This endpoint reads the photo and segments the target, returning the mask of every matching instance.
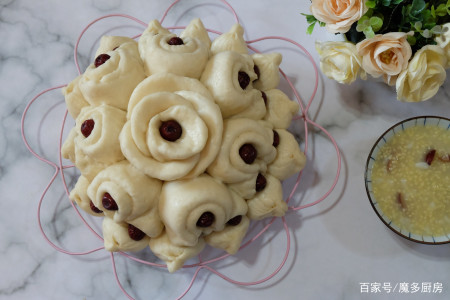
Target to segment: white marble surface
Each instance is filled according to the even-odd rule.
[[[369,203],[364,186],[363,173],[367,155],[378,136],[391,125],[403,119],[418,115],[437,115],[450,117],[450,86],[449,79],[432,100],[416,104],[399,103],[391,89],[380,83],[359,81],[350,86],[344,86],[321,77],[318,93],[310,110],[310,116],[329,131],[337,141],[342,152],[342,171],[337,187],[325,201],[318,205],[286,216],[292,240],[290,254],[284,267],[274,278],[260,285],[248,287],[236,286],[202,269],[186,299],[450,299],[450,245],[431,246],[412,243],[395,235],[380,222]],[[39,197],[54,171],[50,166],[34,158],[26,149],[20,135],[20,119],[26,105],[37,93],[47,88],[67,83],[77,75],[72,53],[77,36],[91,20],[109,13],[125,13],[146,21],[161,17],[169,1],[129,1],[119,0],[63,1],[0,0],[0,254],[0,299],[126,299],[113,278],[110,256],[103,251],[88,255],[76,257],[57,252],[47,244],[38,229],[36,215]],[[280,35],[291,38],[300,43],[317,59],[313,40],[336,38],[319,28],[312,37],[305,34],[306,22],[300,12],[308,12],[309,1],[230,0],[246,30],[246,39],[252,39],[269,35]],[[72,251],[85,251],[102,245],[84,226],[67,201],[59,177],[50,189],[42,207],[42,224],[49,237],[59,246]],[[186,289],[195,270],[190,269],[171,274],[164,270],[143,266],[117,256],[116,263],[121,282],[132,297],[139,299],[175,299]],[[262,238],[230,260],[211,265],[236,280],[251,281],[268,276],[283,258],[286,239],[279,220]],[[65,108],[60,91],[54,91],[41,98],[30,110],[25,126],[30,145],[42,156],[57,162],[59,128]],[[313,132],[308,154],[309,160],[297,198],[303,204],[318,198],[330,187],[336,168],[336,156],[330,143],[323,135]],[[207,27],[225,31],[233,24],[233,18],[221,1],[185,0],[175,6],[166,19],[165,25],[185,25],[194,17],[201,17]],[[314,81],[312,67],[304,55],[292,46],[279,42],[264,42],[258,45],[259,50],[281,52],[284,56],[282,67],[294,82],[303,98],[310,98]],[[93,54],[92,44],[103,34],[133,35],[141,31],[143,27],[124,19],[113,19],[95,25],[80,45],[80,59],[82,70],[87,66]],[[365,293],[361,293],[361,283],[382,284],[442,283],[442,293],[411,293],[404,295],[398,292]]]

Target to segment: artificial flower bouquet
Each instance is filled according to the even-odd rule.
[[[398,101],[417,102],[427,100],[434,96],[446,78],[446,69],[450,67],[450,0],[311,0],[310,14],[304,14],[309,25],[307,31],[310,35],[316,24],[323,26],[331,33],[344,35],[345,41],[338,41],[316,42],[316,48],[320,57],[320,68],[326,76],[341,83],[350,84],[358,78],[366,79],[368,74],[374,78],[382,78],[384,82],[396,88]]]

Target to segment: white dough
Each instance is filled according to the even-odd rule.
[[[172,243],[179,246],[192,246],[196,245],[200,236],[208,234],[214,231],[219,231],[223,229],[227,221],[234,215],[233,212],[238,206],[230,192],[225,185],[208,175],[204,174],[192,179],[175,181],[169,182],[165,182],[162,189],[159,206],[159,212],[166,229],[167,235]],[[205,227],[200,227],[196,225],[201,215],[207,212],[214,214],[214,221],[211,226]]]
[[[224,131],[222,144],[219,153],[207,170],[208,173],[226,183],[235,183],[244,181],[254,177],[259,173],[265,173],[268,164],[273,161],[276,155],[276,151],[273,145],[273,131],[267,124],[261,121],[256,121],[249,119],[240,118],[238,119],[229,119],[224,121]],[[255,160],[252,164],[246,164],[239,154],[239,149],[245,144],[252,144],[257,151],[257,156]]]
[[[212,54],[214,55],[221,52],[228,51],[234,51],[241,54],[248,54],[248,50],[247,45],[243,37],[244,33],[244,30],[240,24],[234,24],[231,29],[227,32],[223,34],[218,37],[212,42],[211,49]]]
[[[280,90],[276,89],[272,89],[265,92],[267,97],[267,112],[263,119],[272,124],[275,129],[279,128],[284,129],[288,128],[292,121],[293,116],[298,113],[299,109],[299,104],[289,99],[287,95]]]
[[[134,252],[139,251],[147,247],[150,239],[147,235],[142,240],[138,241],[131,239],[128,233],[128,224],[121,222],[117,222],[112,219],[106,216],[103,220],[102,227],[104,242],[105,249],[112,252],[125,251],[132,251]]]
[[[278,86],[280,80],[279,67],[280,63],[281,65],[282,58],[281,54],[277,53],[256,53],[252,55],[254,65],[258,67],[260,73],[258,79],[253,82],[254,87],[260,90],[264,91],[274,89]]]
[[[79,207],[89,214],[95,216],[104,216],[104,212],[98,213],[94,212],[91,208],[90,204],[91,200],[87,194],[87,189],[90,183],[87,179],[87,178],[81,175],[79,177],[75,186],[71,191],[69,197],[70,201],[75,201]]]
[[[91,215],[104,217],[102,225],[105,249],[109,251],[139,251],[149,246],[152,252],[167,265],[168,272],[174,272],[201,252],[207,244],[231,254],[237,253],[246,235],[251,220],[284,216],[288,208],[284,200],[281,181],[302,170],[307,160],[293,135],[286,130],[300,106],[277,88],[280,79],[279,68],[282,58],[279,53],[257,54],[250,55],[242,26],[238,24],[212,41],[200,19],[193,19],[178,36],[165,28],[156,20],[152,20],[138,40],[120,36],[102,36],[94,58],[104,54],[104,62],[96,67],[94,62],[84,72],[62,89],[68,111],[76,121],[61,148],[62,157],[71,160],[81,173],[69,196],[83,210]],[[139,241],[133,240],[141,237],[132,233],[137,228],[146,235]],[[274,147],[274,132],[279,134],[280,142]],[[92,131],[81,129],[87,123],[93,124]],[[103,212],[96,214],[92,209],[93,205]],[[255,72],[255,65],[259,71],[259,78]]]
[[[130,96],[137,84],[142,81],[145,77],[143,64],[138,54],[137,45],[134,41],[123,44],[118,48],[107,52],[110,57],[105,63],[97,67],[93,63],[88,67],[82,76],[79,83],[79,87],[84,97],[88,103],[95,106],[103,104],[107,104],[123,110],[127,108]]]
[[[277,148],[277,155],[275,159],[268,167],[268,172],[280,180],[283,180],[297,173],[305,167],[306,161],[306,157],[304,153],[300,150],[298,143],[293,135],[289,132],[285,130],[281,129],[276,130],[279,135],[280,142]]]
[[[151,218],[147,218],[148,222],[143,226],[138,227],[150,237],[156,237],[162,232],[163,226],[157,214],[152,211],[158,211],[158,202],[162,184],[159,180],[149,177],[142,173],[128,162],[124,161],[110,166],[99,173],[90,184],[88,190],[88,194],[95,206],[102,210],[107,216],[118,222],[124,222],[131,223],[135,220],[139,221],[147,215],[154,216]],[[102,200],[106,193],[112,197],[118,206],[118,210],[108,210],[103,207]],[[139,223],[133,223],[138,225]]]
[[[85,99],[79,88],[79,82],[82,76],[83,75],[79,75],[66,86],[61,90],[65,98],[65,102],[69,113],[73,119],[76,119],[82,108],[89,105],[89,104]]]
[[[224,118],[230,117],[254,106],[258,101],[261,102],[261,92],[253,88],[252,81],[256,79],[256,74],[253,69],[253,61],[249,55],[245,55],[232,51],[225,51],[215,55],[209,60],[201,77],[201,81],[211,92],[215,100],[221,109]],[[246,73],[249,77],[249,84],[243,89],[239,82],[239,72]]]
[[[182,37],[183,45],[171,45],[168,43],[170,39],[176,37],[176,34],[166,33],[160,33],[155,35],[152,31],[146,32],[139,38],[139,52],[144,64],[146,76],[158,73],[172,73],[177,75],[195,78],[200,78],[204,68],[209,58],[209,44],[206,40],[204,34],[207,34],[205,28],[203,34],[199,32],[201,28],[197,22],[197,29],[191,28],[184,32]],[[200,35],[198,39],[190,34],[192,34]]]
[[[251,199],[247,200],[248,206],[248,212],[247,216],[252,220],[259,220],[270,217],[279,217],[283,216],[286,212],[288,207],[286,203],[283,199],[283,195],[282,186],[279,180],[276,178],[267,174],[266,175],[267,184],[265,189],[255,194],[255,196]]]
[[[167,264],[167,268],[170,273],[172,273],[182,267],[187,260],[197,255],[202,251],[206,244],[202,238],[193,246],[181,246],[173,244],[166,233],[162,233],[159,237],[150,239],[149,246],[152,251],[158,258],[162,260]]]

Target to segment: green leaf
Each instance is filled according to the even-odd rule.
[[[418,31],[420,31],[422,28],[422,22],[419,21],[414,23],[414,28]]]
[[[447,15],[448,14],[447,10],[448,8],[447,6],[449,5],[444,4],[440,4],[435,10],[435,14],[438,16],[442,17]]]
[[[374,32],[376,32],[380,30],[383,24],[383,20],[381,18],[377,17],[371,17],[369,21],[369,23],[371,26]]]
[[[368,39],[372,38],[376,35],[375,34],[373,30],[372,27],[366,27],[363,31],[363,32]]]
[[[431,32],[434,34],[442,34],[442,26],[438,25],[434,25],[436,26],[432,27]]]
[[[425,8],[426,6],[426,2],[423,0],[413,0],[412,4],[411,5],[411,14],[416,15],[420,14]]]
[[[396,5],[399,4],[405,0],[394,0],[393,3],[394,4]]]
[[[308,22],[309,24],[315,22],[316,20],[316,18],[312,15],[302,13],[300,14],[306,17],[307,24]]]
[[[383,6],[389,6],[391,4],[391,0],[382,0],[381,2]]]
[[[431,38],[432,36],[431,32],[427,29],[426,29],[421,33],[423,37],[427,38]]]
[[[407,40],[408,42],[411,46],[416,44],[416,38],[413,36],[407,36]]]
[[[311,35],[315,26],[315,22],[313,23],[307,27],[307,31],[306,32]]]
[[[366,1],[366,6],[369,8],[375,8],[376,6],[376,1],[371,0],[367,0],[369,1]]]

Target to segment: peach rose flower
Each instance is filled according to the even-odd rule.
[[[367,11],[368,9],[365,4],[365,0],[312,0],[312,4],[310,8],[311,12],[317,20],[324,22],[328,31],[332,33],[344,33],[348,31],[354,22],[358,21]]]
[[[412,52],[411,47],[407,41],[407,36],[413,33],[395,32],[391,32],[383,35],[380,34],[376,35],[372,38],[363,40],[356,45],[357,51],[360,56],[362,56],[362,67],[366,72],[376,78],[383,76],[386,83],[391,84],[395,83],[395,77],[407,68],[409,59],[411,58]]]
[[[328,77],[344,84],[349,84],[356,80],[360,74],[363,79],[365,79],[365,73],[361,68],[362,58],[356,53],[356,47],[353,43],[347,42],[331,42],[316,42],[316,49],[320,57],[320,67],[323,73]]]
[[[447,59],[443,49],[436,45],[427,45],[416,52],[413,58],[410,62],[407,69],[400,74],[396,82],[397,98],[398,100],[408,102],[417,102],[427,100],[434,96],[446,79],[446,72],[444,66],[446,65]]]

